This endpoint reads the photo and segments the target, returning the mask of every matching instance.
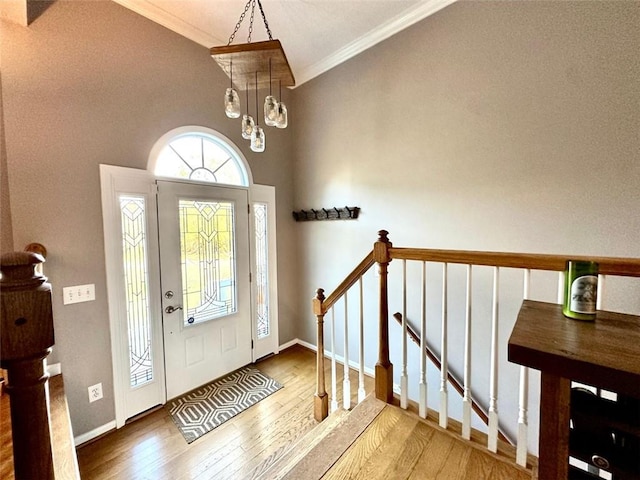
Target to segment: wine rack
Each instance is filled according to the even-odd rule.
[[[598,470],[608,472],[613,480],[636,480],[640,478],[640,399],[601,390],[594,387],[584,387],[578,386],[571,389],[571,426],[569,442],[569,455],[589,465],[588,470],[570,469],[569,480],[595,479],[600,478]]]

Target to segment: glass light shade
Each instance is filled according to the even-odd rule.
[[[265,144],[266,140],[264,132],[262,128],[256,125],[252,132],[251,137],[251,143],[250,147],[252,151],[257,152],[264,152],[265,148]]]
[[[265,97],[264,110],[264,118],[266,125],[271,126],[275,126],[277,118],[277,107],[278,103],[274,97],[270,95]]]
[[[288,120],[287,107],[283,102],[279,102],[278,104],[276,122],[276,127],[283,129],[288,126]]]
[[[242,134],[243,139],[251,139],[251,136],[254,129],[255,125],[254,119],[249,114],[244,114],[242,120],[241,126]]]
[[[227,88],[225,95],[225,112],[228,118],[239,118],[241,113],[240,106],[240,100],[238,94],[236,90],[232,88]]]

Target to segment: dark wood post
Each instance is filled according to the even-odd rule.
[[[36,266],[45,261],[40,254],[29,252],[13,252],[0,256],[0,297],[1,303],[0,328],[0,365],[8,371],[9,383],[7,390],[10,400],[15,480],[49,479],[54,479],[47,391],[48,376],[44,369],[44,360],[51,351],[54,341],[51,295],[51,287],[46,281],[46,277],[36,273]]]
[[[389,250],[392,246],[391,242],[387,239],[388,231],[382,230],[378,232],[379,236],[378,240],[374,244],[373,252],[375,260],[379,266],[380,281],[379,286],[379,356],[378,361],[375,366],[375,388],[376,398],[391,404],[393,398],[393,366],[390,361],[389,356],[389,332],[388,309],[388,299],[387,276],[388,265],[391,260],[389,254]]]
[[[325,383],[324,358],[324,333],[323,324],[324,315],[323,302],[325,299],[323,289],[318,289],[316,296],[312,299],[313,311],[316,316],[317,320],[317,383],[314,401],[314,417],[316,421],[321,422],[328,416],[328,396],[326,392]]]

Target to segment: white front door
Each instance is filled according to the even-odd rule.
[[[251,308],[248,193],[246,189],[163,181],[158,181],[158,224],[159,232],[163,326],[167,398],[173,398],[251,362],[252,321]]]

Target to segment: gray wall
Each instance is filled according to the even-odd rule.
[[[0,253],[13,251],[13,233],[12,228],[8,176],[7,160],[4,127],[4,119],[2,103],[2,77],[0,72]]]
[[[41,242],[50,251],[44,271],[53,285],[56,344],[52,360],[62,362],[74,431],[79,436],[114,419],[111,358],[98,164],[104,163],[145,169],[151,147],[165,132],[183,125],[202,125],[218,130],[240,146],[251,166],[255,182],[276,186],[278,217],[278,245],[282,260],[294,248],[290,213],[292,198],[289,131],[269,129],[266,154],[253,154],[239,135],[239,122],[225,118],[221,102],[228,80],[204,48],[112,2],[55,2],[28,28],[1,23],[2,87],[14,246],[19,249],[30,242]],[[97,301],[64,306],[62,302],[62,286],[95,283]],[[279,303],[281,343],[295,337],[293,297],[283,294]],[[294,290],[295,280],[289,263],[282,261],[278,264],[281,292]],[[106,399],[89,404],[86,387],[102,381]]]
[[[639,161],[640,103],[640,62],[640,2],[464,2],[452,5],[295,90],[297,123],[295,153],[295,208],[355,205],[363,208],[359,221],[305,223],[298,226],[300,247],[300,306],[308,315],[298,334],[306,341],[315,342],[315,325],[308,301],[317,286],[331,291],[370,249],[379,229],[387,229],[395,246],[640,257],[640,165]],[[501,399],[517,403],[517,370],[506,362],[506,342],[519,304],[505,307],[500,320]],[[472,378],[479,393],[487,398],[487,355],[490,324],[479,319],[473,346],[480,372]],[[639,282],[634,281],[627,299],[619,299],[614,286],[605,307],[640,313]],[[432,272],[430,287],[434,297],[429,305],[432,343],[439,344],[439,272]],[[452,319],[451,348],[461,350],[460,313],[455,309]],[[548,301],[555,301],[555,285],[544,279],[534,294]],[[410,282],[409,300],[415,321],[419,316],[419,290]],[[522,288],[521,277],[505,272],[501,286]],[[390,312],[401,310],[400,297],[390,299]],[[376,331],[373,326],[366,334],[375,345]],[[376,352],[366,352],[371,366]],[[437,379],[430,391],[438,392]],[[400,263],[391,266],[398,273]],[[415,372],[417,358],[411,360]]]

